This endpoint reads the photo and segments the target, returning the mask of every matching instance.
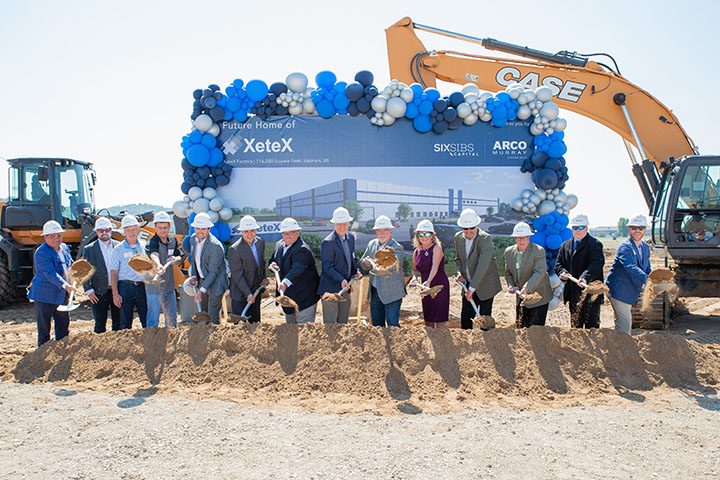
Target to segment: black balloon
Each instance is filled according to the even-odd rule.
[[[181,190],[183,194],[188,194],[189,190],[191,187],[191,185],[186,182],[183,182],[181,185]]]
[[[459,104],[464,102],[464,95],[460,92],[454,92],[454,93],[450,95],[449,100],[450,105],[455,108],[459,105]]]
[[[447,107],[443,112],[444,119],[448,122],[450,122],[454,121],[457,117],[457,111],[456,109],[452,107]]]
[[[369,86],[373,83],[374,79],[374,75],[370,72],[365,70],[359,72],[355,75],[354,79],[365,87]]]
[[[288,89],[286,85],[281,82],[277,82],[272,84],[269,88],[269,92],[278,97],[283,93],[287,93]]]
[[[432,128],[435,133],[440,134],[444,133],[448,128],[448,123],[444,121],[439,121],[434,124]]]
[[[437,111],[438,112],[442,112],[446,109],[448,105],[445,99],[439,99],[434,102],[433,103],[433,110]]]
[[[364,96],[365,92],[363,86],[359,83],[350,83],[346,88],[345,93],[347,97],[350,102],[355,102]]]

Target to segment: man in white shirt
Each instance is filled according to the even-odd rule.
[[[120,309],[113,304],[112,293],[109,284],[111,259],[114,248],[121,242],[111,239],[113,226],[110,220],[104,217],[99,217],[95,223],[96,240],[86,245],[82,252],[82,257],[89,261],[95,268],[95,272],[85,285],[85,290],[92,305],[94,322],[94,333],[102,333],[106,331],[108,313],[110,309],[112,331],[120,330]]]

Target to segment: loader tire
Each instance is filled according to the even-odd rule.
[[[16,283],[12,280],[11,273],[9,269],[8,260],[4,253],[0,252],[0,308],[3,308],[17,301],[18,294]]]

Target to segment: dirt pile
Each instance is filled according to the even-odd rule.
[[[302,325],[261,325],[220,326],[198,325],[185,328],[120,331],[99,335],[81,333],[47,345],[23,357],[12,372],[12,379],[22,382],[58,382],[82,389],[174,393],[229,399],[267,405],[287,405],[326,411],[356,412],[403,404],[431,411],[448,411],[499,402],[521,405],[596,403],[608,394],[649,391],[661,386],[696,391],[715,387],[720,381],[720,356],[711,350],[675,335],[652,333],[632,337],[609,330],[587,331],[540,327],[523,330],[500,328],[486,332],[416,328],[382,329],[369,327],[312,324]]]

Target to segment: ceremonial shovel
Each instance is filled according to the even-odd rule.
[[[290,308],[293,308],[297,315],[298,310],[298,306],[296,302],[283,294],[285,293],[278,288],[281,282],[279,274],[279,270],[271,267],[269,268],[275,273],[277,289],[280,295],[275,297],[275,300],[279,305]]]

